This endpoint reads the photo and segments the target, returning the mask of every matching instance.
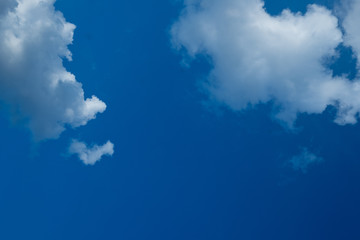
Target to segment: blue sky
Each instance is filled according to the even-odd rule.
[[[0,239],[111,239],[142,240],[265,239],[359,239],[360,167],[358,145],[360,133],[360,124],[336,125],[337,106],[330,106],[320,115],[307,108],[298,114],[294,129],[288,126],[283,119],[277,120],[274,100],[237,111],[230,103],[219,104],[203,86],[216,63],[215,49],[208,47],[205,53],[190,57],[185,46],[180,52],[172,46],[170,32],[184,8],[182,1],[164,0],[157,1],[57,0],[54,7],[65,15],[66,21],[76,25],[73,44],[69,46],[73,61],[64,60],[65,69],[74,74],[85,92],[85,99],[95,95],[106,103],[107,109],[83,126],[68,127],[57,139],[44,139],[38,143],[33,135],[38,133],[13,115],[5,101],[0,117],[0,165]],[[75,155],[71,155],[68,150],[73,139],[100,146],[109,140],[114,144],[113,156],[105,156],[94,165],[86,165]],[[327,60],[325,65],[337,76],[356,75],[356,63],[351,48],[335,45],[340,57]],[[337,9],[338,1],[294,1],[266,0],[265,6],[269,14],[278,15],[285,8],[305,13],[307,4],[316,3],[331,9]],[[185,38],[179,37],[179,42],[186,46]],[[224,75],[219,75],[216,81],[222,81]],[[221,21],[217,18],[213,18],[214,24]],[[344,92],[351,99],[352,92]],[[211,0],[215,5],[221,1]]]

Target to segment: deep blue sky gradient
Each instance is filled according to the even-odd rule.
[[[76,0],[58,0],[55,7],[63,12],[67,20],[77,25],[74,44],[70,47],[74,61],[64,65],[83,83],[87,95],[95,94],[107,103],[109,109],[85,127],[65,132],[58,140],[34,144],[25,130],[11,124],[3,112],[0,119],[0,239],[73,240],[115,240],[251,240],[274,239],[279,240],[360,239],[360,173],[359,149],[360,137],[360,124],[342,127],[332,123],[333,111],[330,107],[323,115],[301,115],[297,123],[298,133],[289,132],[271,119],[271,105],[265,105],[238,114],[222,108],[209,108],[206,103],[207,97],[198,88],[198,82],[205,78],[211,66],[203,59],[194,61],[189,69],[181,66],[181,56],[171,49],[168,31],[183,6],[179,1],[166,0],[150,1]],[[73,137],[90,142],[102,143],[109,139],[115,143],[115,155],[111,158],[105,158],[94,166],[86,166],[74,157],[67,156],[67,149]],[[294,171],[287,162],[291,157],[300,153],[303,146],[323,158],[324,162],[310,168],[307,174]],[[268,0],[265,5],[270,13],[277,14],[285,7],[298,11],[305,11],[308,1]],[[345,53],[339,62],[332,63],[338,74],[353,72],[354,63],[349,49],[340,49]],[[316,1],[332,7],[333,1]]]

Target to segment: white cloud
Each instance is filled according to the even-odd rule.
[[[289,162],[293,169],[297,171],[300,171],[304,173],[307,173],[309,167],[313,165],[321,163],[323,160],[323,159],[310,152],[306,149],[303,149],[301,153],[301,154],[298,155],[293,157]]]
[[[209,75],[206,87],[212,98],[236,111],[240,111],[248,107],[273,100],[279,111],[275,117],[291,126],[296,119],[298,113],[322,113],[329,104],[337,107],[338,113],[335,121],[339,124],[356,124],[360,106],[360,80],[352,82],[344,77],[333,77],[332,71],[324,66],[324,61],[328,58],[336,55],[336,47],[343,42],[343,37],[338,25],[338,19],[326,8],[316,5],[309,5],[306,14],[296,13],[285,10],[278,16],[271,16],[264,10],[264,2],[260,0],[186,0],[183,12],[171,29],[172,41],[176,49],[185,52],[185,56],[192,58],[202,55],[210,57],[213,68]],[[360,9],[353,14],[358,18],[360,14]],[[360,40],[353,40],[358,43],[360,53]]]
[[[63,65],[63,57],[71,61],[71,53],[67,46],[72,43],[75,26],[65,20],[61,12],[55,11],[54,0],[0,0],[0,100],[9,106],[14,118],[22,119],[30,129],[37,140],[56,138],[65,130],[65,126],[77,127],[86,124],[89,120],[94,119],[97,113],[101,113],[106,109],[106,105],[95,96],[85,99],[81,83],[77,82],[74,75],[67,71]]]
[[[68,151],[72,154],[77,154],[80,160],[82,160],[84,164],[89,165],[93,165],[97,162],[101,160],[101,158],[105,155],[112,156],[114,152],[114,144],[109,141],[103,145],[101,146],[95,145],[90,148],[83,142],[81,142],[77,140],[73,140],[71,145]]]
[[[343,21],[343,25],[345,32],[344,42],[347,46],[351,46],[353,50],[356,55],[357,59],[360,59],[360,30],[359,26],[360,18],[360,2],[358,1],[345,1],[345,17]],[[360,67],[360,63],[358,60],[358,67]]]

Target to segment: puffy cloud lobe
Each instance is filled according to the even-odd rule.
[[[360,3],[359,1],[351,0],[353,1],[349,1],[345,2],[346,11],[345,17],[343,21],[343,25],[345,32],[344,42],[347,46],[351,46],[356,55],[357,59],[360,59],[360,30],[359,26],[360,18]],[[360,63],[358,60],[358,67],[360,67]]]
[[[272,99],[279,110],[276,117],[291,126],[296,119],[298,113],[322,113],[328,105],[337,106],[338,112],[335,122],[339,124],[352,124],[357,122],[357,116],[360,110],[360,81],[351,82],[344,77],[333,77],[332,71],[324,66],[324,60],[336,55],[336,47],[343,42],[342,33],[338,26],[338,19],[326,8],[315,5],[309,5],[306,14],[296,13],[285,10],[278,16],[271,16],[264,10],[264,2],[260,0],[189,0],[185,2],[185,8],[178,20],[171,29],[172,40],[174,47],[192,58],[202,55],[210,56],[213,66],[206,87],[213,98],[234,110],[239,111],[256,104],[268,102]]]
[[[106,104],[94,96],[85,100],[81,83],[77,82],[74,75],[67,71],[63,65],[63,57],[71,61],[71,53],[67,46],[72,43],[75,26],[65,20],[61,12],[55,11],[54,0],[1,0],[0,5],[0,100],[4,103],[9,105],[16,118],[23,118],[37,140],[56,138],[65,130],[65,126],[77,127],[86,124],[89,120],[94,119],[97,113],[102,113],[106,108]]]
[[[306,149],[303,149],[301,153],[298,155],[293,157],[289,162],[292,167],[295,171],[300,171],[303,173],[307,173],[309,167],[313,165],[321,163],[323,160],[323,159],[310,152]]]
[[[109,141],[103,145],[101,146],[95,145],[90,148],[83,142],[81,142],[77,140],[73,140],[73,141],[68,151],[72,154],[77,154],[79,158],[84,164],[89,165],[93,165],[97,162],[101,160],[101,158],[105,155],[112,156],[114,152],[114,144]]]

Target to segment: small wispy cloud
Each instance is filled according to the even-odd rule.
[[[100,145],[93,145],[92,147],[88,147],[86,143],[73,139],[69,151],[70,154],[76,154],[82,162],[86,165],[93,165],[97,162],[101,160],[103,156],[112,156],[114,153],[114,145],[112,142],[108,141],[103,145],[99,146]]]
[[[316,165],[322,162],[323,162],[323,158],[319,157],[312,153],[307,150],[309,149],[304,148],[300,154],[295,156],[290,159],[289,163],[294,170],[296,171],[300,171],[305,174],[306,173],[308,172],[308,168],[311,166]]]

